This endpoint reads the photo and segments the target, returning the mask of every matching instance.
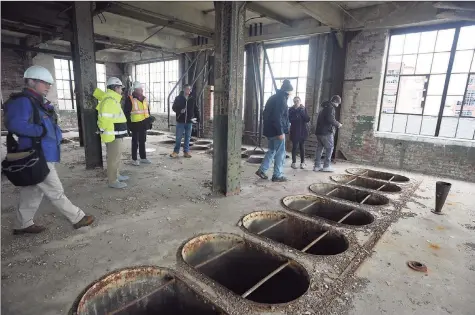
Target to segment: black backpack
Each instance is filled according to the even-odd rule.
[[[9,130],[7,137],[7,153],[6,157],[2,163],[2,171],[15,186],[29,186],[38,184],[44,181],[50,171],[44,156],[41,144],[41,138],[46,134],[46,128],[41,122],[39,110],[37,103],[39,102],[32,97],[23,93],[14,93],[4,105],[17,98],[22,97],[28,97],[32,107],[33,113],[31,121],[35,124],[42,125],[44,130],[42,136],[32,138],[32,147],[26,150],[23,150],[23,155],[18,149],[18,143],[13,136],[13,134]],[[7,110],[6,105],[3,110]]]

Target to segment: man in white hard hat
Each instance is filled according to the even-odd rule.
[[[146,145],[145,147],[147,130],[151,128],[151,118],[149,106],[143,92],[143,88],[141,83],[136,80],[133,84],[133,91],[131,95],[125,99],[124,112],[127,119],[129,129],[132,133],[132,165],[139,166],[142,164],[152,164],[146,157]],[[137,149],[139,150],[140,160],[137,159]]]
[[[20,202],[17,212],[17,226],[14,230],[14,234],[37,233],[44,231],[45,227],[35,224],[33,220],[44,195],[48,198],[55,207],[59,209],[62,214],[66,216],[76,229],[92,224],[95,218],[91,215],[87,215],[77,207],[65,196],[62,184],[55,168],[55,164],[60,162],[60,147],[63,133],[57,124],[57,117],[52,104],[45,98],[54,80],[50,72],[41,66],[32,66],[24,72],[25,87],[23,91],[12,95],[5,105],[5,124],[10,134],[10,140],[8,146],[9,152],[22,152],[31,149],[33,145],[33,138],[41,138],[41,148],[50,171],[43,182],[36,185],[21,187],[20,192]],[[34,110],[38,112],[40,124],[34,122]],[[14,140],[12,134],[18,135],[18,141]]]
[[[123,149],[123,139],[127,134],[127,121],[122,109],[121,102],[123,86],[121,80],[115,77],[112,77],[107,80],[107,91],[105,92],[97,88],[95,89],[93,96],[100,101],[96,108],[98,112],[98,126],[102,142],[106,143],[107,159],[107,167],[108,183],[110,188],[122,189],[128,186],[124,181],[129,180],[128,176],[124,176],[120,174],[121,160]]]

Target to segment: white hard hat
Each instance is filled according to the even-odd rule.
[[[133,81],[133,89],[141,88],[143,87],[141,83],[139,81],[135,81],[134,83]]]
[[[120,79],[116,77],[110,77],[107,81],[106,86],[112,86],[110,85],[115,86],[113,85],[118,86],[123,86],[123,85]]]
[[[45,68],[44,67],[35,65],[30,67],[25,71],[24,75],[24,79],[29,79],[40,80],[50,84],[54,84],[54,80],[53,77],[49,71]]]

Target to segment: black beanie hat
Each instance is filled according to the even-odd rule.
[[[287,79],[283,81],[282,85],[280,90],[284,92],[289,92],[293,91],[293,88],[289,80],[288,81]]]

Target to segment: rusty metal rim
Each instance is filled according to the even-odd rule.
[[[146,269],[150,268],[151,269],[160,270],[171,275],[171,276],[176,277],[175,271],[169,268],[151,265],[139,265],[137,266],[133,266],[116,269],[108,273],[93,281],[82,290],[79,294],[74,301],[72,306],[68,313],[70,315],[77,315],[77,311],[80,303],[83,298],[90,289],[95,285],[114,274],[122,272],[127,270],[140,269]]]
[[[416,271],[421,272],[427,272],[427,266],[424,264],[417,261],[408,261],[407,263],[408,267]]]
[[[209,233],[200,233],[182,242],[177,251],[176,258],[179,264],[182,264],[190,269],[189,273],[195,273],[199,275],[207,285],[213,284],[213,286],[218,288],[222,291],[226,292],[225,294],[230,294],[239,300],[243,303],[248,303],[249,305],[264,309],[284,308],[295,303],[308,294],[311,286],[311,278],[306,268],[300,263],[293,259],[289,259],[285,256],[271,249],[266,248],[261,245],[260,244],[234,233],[220,232],[213,232]],[[294,300],[284,303],[277,303],[273,304],[256,302],[242,297],[211,278],[207,275],[197,270],[183,259],[182,252],[187,243],[196,238],[206,236],[208,235],[226,235],[230,237],[241,239],[244,243],[249,243],[253,246],[260,249],[266,253],[271,252],[276,256],[281,257],[300,267],[303,272],[303,274],[308,280],[309,284],[304,293]],[[224,294],[216,290],[214,292],[221,296]],[[196,276],[192,277],[196,279]]]
[[[389,198],[377,192],[378,190],[367,191],[356,186],[350,187],[344,185],[346,184],[332,183],[313,183],[308,186],[308,190],[313,194],[324,197],[328,197],[337,199],[342,200],[356,204],[360,204],[365,206],[376,207],[381,207],[389,205],[392,202]],[[338,186],[334,188],[351,189],[365,193],[369,194],[368,195],[363,202],[359,202],[353,201],[346,199],[329,195],[329,193],[325,194],[317,192],[311,188],[316,185],[327,185]],[[385,204],[373,205],[363,203],[370,197],[375,196],[385,201]],[[383,184],[383,186],[385,185],[387,184]]]
[[[396,184],[401,184],[403,185],[411,183],[411,181],[409,177],[402,175],[394,173],[382,171],[375,170],[367,168],[347,168],[349,169],[345,169],[345,172],[351,175],[353,175],[371,179],[374,179],[386,182],[390,182]],[[360,169],[366,171],[366,172],[371,171],[380,173],[384,173],[390,175],[394,177],[399,176],[407,179],[407,181],[395,181],[394,179],[390,180],[381,179],[379,178],[375,178],[365,175],[361,174],[357,174],[351,171],[353,169]]]
[[[360,186],[350,183],[343,183],[338,181],[333,177],[340,176],[352,176],[356,178],[354,179],[360,178],[364,180],[366,180],[378,182],[382,185],[384,184],[391,185],[395,186],[401,189],[400,191],[379,191],[380,193],[389,194],[398,194],[402,193],[403,189],[397,184],[393,182],[390,182],[378,179],[361,176],[357,175],[347,174],[335,174],[330,176],[330,180],[335,183],[341,185],[368,191],[374,192],[378,191],[376,189],[368,188]]]
[[[196,290],[187,283],[181,275],[174,270],[166,267],[157,266],[153,265],[139,265],[137,266],[133,266],[116,269],[110,272],[95,280],[85,287],[76,298],[73,303],[73,304],[68,313],[68,315],[78,315],[77,310],[82,299],[87,292],[96,284],[102,281],[113,274],[128,270],[149,268],[161,271],[169,275],[180,282],[188,289],[192,292],[198,297],[202,299],[204,304],[209,304],[216,308],[222,315],[228,315],[228,313],[221,307],[215,303],[209,298]]]
[[[375,223],[377,218],[373,215],[370,211],[362,209],[357,206],[349,206],[339,201],[328,198],[323,196],[315,195],[308,195],[301,194],[297,195],[292,195],[286,196],[281,199],[281,204],[289,214],[296,216],[301,216],[307,219],[318,222],[321,220],[328,224],[332,226],[340,225],[346,228],[350,228],[352,229],[365,227],[366,228],[371,227]],[[372,222],[365,225],[350,225],[343,223],[339,223],[336,221],[329,220],[325,218],[317,216],[311,216],[304,213],[298,210],[295,210],[287,206],[284,202],[285,199],[291,197],[311,197],[317,199],[321,199],[337,205],[349,208],[353,208],[353,211],[363,212],[369,214],[373,218]]]
[[[316,257],[330,256],[334,257],[336,256],[345,254],[350,248],[350,243],[346,235],[333,226],[328,226],[321,222],[318,223],[310,220],[298,217],[292,214],[286,213],[282,211],[255,211],[243,216],[238,222],[238,227],[246,234],[272,244],[275,246],[280,246],[287,250],[297,251],[299,254],[304,255],[310,257]],[[244,226],[243,221],[245,218],[253,214],[266,213],[266,212],[270,213],[271,212],[282,214],[286,219],[291,217],[296,220],[305,221],[320,227],[327,233],[336,233],[343,236],[348,246],[346,250],[338,254],[332,255],[319,255],[307,253],[302,251],[298,249],[276,241],[265,236],[255,233],[251,232]],[[281,254],[286,257],[285,253]]]

